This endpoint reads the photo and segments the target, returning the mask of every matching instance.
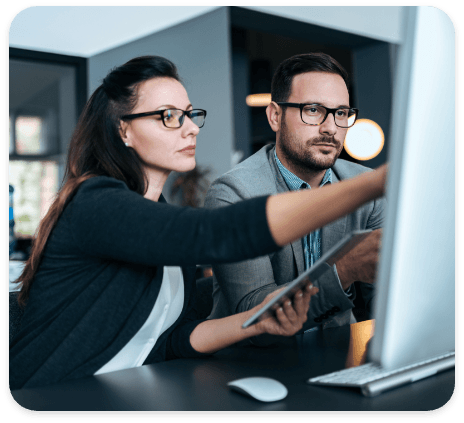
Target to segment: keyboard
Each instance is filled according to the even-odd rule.
[[[341,370],[309,379],[307,383],[317,385],[347,387],[359,387],[364,395],[369,396],[375,396],[388,389],[416,381],[435,374],[446,369],[454,367],[455,359],[455,353],[453,351],[423,361],[395,369],[386,370],[376,363],[368,363],[355,367]]]

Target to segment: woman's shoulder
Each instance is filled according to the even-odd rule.
[[[112,177],[106,176],[95,176],[88,179],[81,184],[80,188],[85,190],[92,189],[103,189],[107,188],[128,189],[127,185],[122,181]]]
[[[81,183],[77,189],[71,201],[74,208],[78,205],[85,205],[91,203],[105,203],[109,201],[118,201],[115,199],[125,197],[125,193],[132,195],[136,193],[131,192],[124,182],[115,178],[104,176],[94,176]]]

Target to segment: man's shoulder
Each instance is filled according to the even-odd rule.
[[[225,173],[225,175],[234,175],[238,176],[260,170],[264,167],[269,166],[269,155],[274,146],[271,144],[265,146],[255,153],[243,161],[232,168],[232,169]]]
[[[335,173],[339,180],[349,179],[354,177],[360,174],[365,172],[372,171],[372,169],[362,165],[342,159],[338,159],[332,168],[333,172]]]
[[[267,145],[252,155],[218,178],[213,182],[212,186],[221,184],[232,185],[238,185],[246,187],[247,191],[257,191],[264,194],[264,191],[268,191],[274,185],[273,191],[275,188],[274,176],[270,164],[270,154],[272,154],[274,145]]]

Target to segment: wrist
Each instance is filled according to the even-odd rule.
[[[346,291],[349,289],[353,282],[354,281],[345,281],[341,279],[340,278],[340,282],[343,290]]]
[[[349,273],[344,265],[343,261],[341,259],[340,261],[336,263],[336,270],[343,290],[345,291],[350,287],[353,282],[352,278],[349,278]]]
[[[259,320],[257,320],[259,321],[250,326],[244,329],[242,327],[242,330],[246,333],[246,337],[252,337],[260,335],[264,333],[265,333],[265,331],[261,326]],[[243,317],[241,321],[240,326],[250,318],[259,310],[260,306],[259,305],[247,311],[242,313]]]

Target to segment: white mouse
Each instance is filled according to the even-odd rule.
[[[230,388],[260,401],[267,402],[277,401],[286,397],[288,393],[287,388],[280,382],[271,378],[261,377],[250,377],[232,381],[227,384]]]

